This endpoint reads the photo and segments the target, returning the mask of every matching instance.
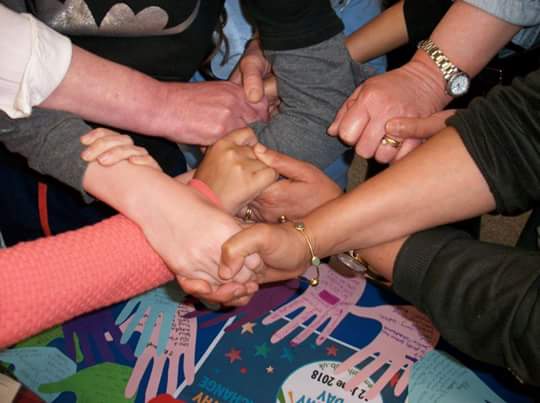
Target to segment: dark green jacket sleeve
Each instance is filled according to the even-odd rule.
[[[30,167],[43,174],[49,175],[78,190],[82,193],[86,201],[93,200],[83,191],[82,180],[88,164],[81,159],[80,155],[84,148],[80,141],[80,137],[93,129],[75,115],[63,112],[34,108],[32,115],[28,118],[12,119],[0,111],[0,140],[10,151],[20,154],[26,158]]]
[[[467,109],[460,111],[453,117],[446,122],[457,129],[467,149],[487,182],[496,202],[497,212],[504,214],[518,214],[528,210],[540,201],[540,69],[525,77],[514,80],[511,86],[496,86],[486,97],[473,100]]]
[[[441,227],[413,235],[406,241],[398,255],[395,266],[393,284],[395,291],[423,311],[430,317],[445,339],[462,351],[479,360],[507,368],[518,378],[530,384],[540,385],[540,253],[532,252],[473,240],[467,233],[448,227]]]

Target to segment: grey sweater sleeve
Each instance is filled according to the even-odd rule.
[[[393,286],[396,292],[422,310],[430,317],[445,339],[462,351],[477,359],[507,368],[519,379],[530,384],[540,385],[540,308],[540,254],[533,252],[472,240],[468,234],[449,227],[442,227],[415,234],[408,239],[399,253],[395,264]]]
[[[522,26],[530,26],[540,24],[540,2],[537,0],[463,0],[467,3],[481,9],[486,12],[498,18],[515,25]]]
[[[255,131],[260,142],[271,148],[302,160],[312,163],[323,170],[348,148],[337,139],[328,135],[327,130],[337,111],[350,94],[355,90],[356,84],[366,79],[369,75],[369,71],[352,61],[344,44],[344,36],[340,34],[316,45],[298,49],[279,51],[264,51],[270,61],[277,79],[279,92],[282,101],[279,112],[268,124],[256,123],[251,126]]]
[[[84,191],[82,187],[82,181],[87,165],[81,158],[80,154],[84,148],[79,139],[84,134],[92,130],[82,119],[69,113],[35,108],[30,118],[10,119],[4,112],[0,113],[0,140],[10,151],[20,154],[26,158],[30,167],[43,174],[47,174],[80,191],[87,202],[92,200]]]
[[[458,112],[455,116],[446,122],[457,129],[467,149],[487,182],[496,202],[498,212],[504,214],[517,214],[528,210],[540,200],[540,112],[540,69],[525,77],[514,80],[511,86],[504,87],[500,86],[494,88],[486,98],[476,98],[467,109]]]

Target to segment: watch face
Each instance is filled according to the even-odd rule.
[[[463,95],[468,91],[470,84],[470,79],[467,74],[463,72],[456,74],[449,79],[448,86],[448,91],[449,95],[455,97]]]

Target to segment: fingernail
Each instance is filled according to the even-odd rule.
[[[266,152],[267,150],[267,149],[263,144],[259,143],[257,143],[254,147],[254,151],[257,153],[262,154]]]
[[[391,133],[398,133],[400,130],[400,123],[395,121],[391,121],[386,124],[386,132]]]
[[[81,158],[86,161],[89,161],[89,155],[87,154],[90,154],[86,151],[83,151],[81,154]]]
[[[253,88],[254,89],[249,90],[248,95],[248,100],[252,102],[257,102],[259,99],[258,92],[257,90]]]

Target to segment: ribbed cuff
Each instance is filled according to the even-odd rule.
[[[451,227],[439,227],[437,228],[420,232],[409,237],[399,252],[395,264],[393,278],[393,288],[396,293],[405,299],[421,309],[422,305],[423,281],[433,261],[440,251],[447,243],[459,238],[463,238],[464,232]]]

